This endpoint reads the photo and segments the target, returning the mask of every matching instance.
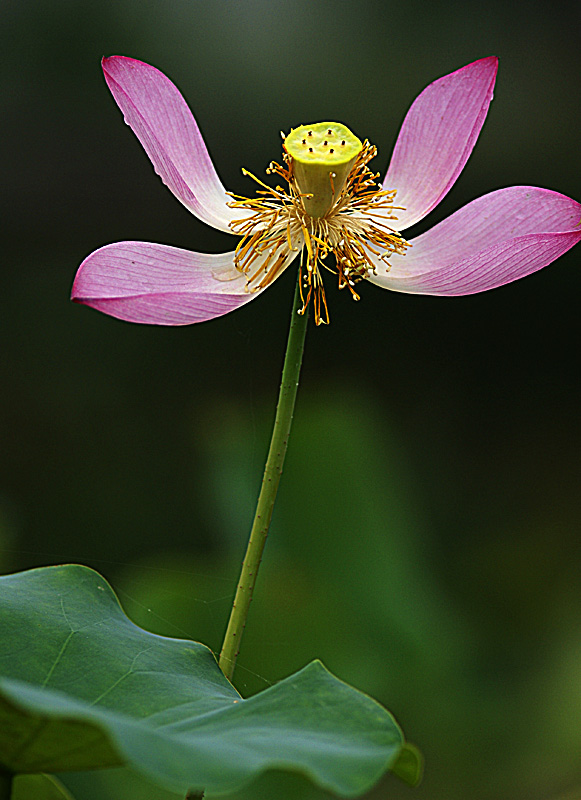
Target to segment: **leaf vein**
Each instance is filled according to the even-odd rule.
[[[153,649],[154,645],[150,645],[137,653],[134,657],[128,670],[122,675],[110,686],[97,697],[89,706],[95,706],[105,697],[109,694],[123,681],[128,677],[135,672],[134,667],[138,658],[146,652]]]

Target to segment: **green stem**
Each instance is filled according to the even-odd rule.
[[[12,793],[12,784],[14,775],[11,773],[7,773],[0,770],[0,800],[10,800]]]
[[[232,679],[257,575],[271,520],[276,495],[282,472],[294,410],[305,340],[309,312],[302,314],[297,313],[302,305],[300,294],[299,274],[296,287],[288,340],[276,413],[271,442],[253,524],[219,660],[219,666],[228,679]]]

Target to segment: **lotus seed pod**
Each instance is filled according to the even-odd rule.
[[[355,160],[363,148],[361,141],[351,133],[349,129],[340,123],[332,122],[322,122],[309,125],[304,125],[292,130],[285,140],[286,150],[293,160],[293,173],[300,191],[303,196],[302,200],[306,213],[313,218],[323,217],[332,207],[339,196]]]

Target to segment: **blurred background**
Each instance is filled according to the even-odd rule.
[[[4,249],[0,287],[0,571],[73,561],[88,564],[108,577],[133,621],[157,633],[200,640],[219,650],[256,497],[274,412],[293,290],[292,269],[261,298],[228,316],[198,326],[164,329],[126,324],[68,302],[74,271],[88,253],[108,242],[133,238],[215,253],[233,248],[233,240],[194,219],[161,184],[106,88],[99,64],[102,55],[123,54],[155,64],[178,85],[192,107],[224,185],[239,194],[254,193],[242,165],[261,177],[269,161],[280,157],[280,131],[315,120],[336,119],[379,146],[375,168],[384,173],[402,118],[415,96],[432,80],[488,54],[501,58],[495,97],[477,147],[452,192],[411,237],[483,193],[512,184],[540,185],[581,199],[579,6],[474,0],[463,2],[317,1],[75,0],[5,0],[0,7]],[[424,783],[413,791],[388,775],[368,798],[435,800],[571,800],[581,797],[581,441],[578,351],[581,249],[577,248],[540,273],[490,293],[454,299],[404,296],[366,284],[359,304],[327,282],[332,325],[309,331],[294,433],[237,673],[242,694],[254,694],[318,656],[334,673],[386,704],[427,757]],[[79,800],[172,799],[123,769],[64,778]],[[321,800],[326,796],[301,779],[268,774],[236,800]]]

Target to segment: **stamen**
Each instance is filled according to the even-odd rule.
[[[305,238],[305,245],[307,249],[309,257],[308,266],[309,271],[312,271],[313,251],[311,243],[311,238],[308,230],[306,226],[302,224],[302,231]]]
[[[243,173],[260,185],[256,197],[252,199],[231,194],[230,208],[240,208],[244,216],[231,222],[229,227],[241,237],[234,254],[234,267],[246,277],[246,289],[251,292],[260,291],[272,283],[291,261],[299,240],[305,241],[300,255],[299,284],[302,305],[298,313],[304,314],[311,301],[316,325],[328,324],[329,317],[322,275],[323,268],[337,275],[339,289],[347,288],[355,302],[361,298],[355,287],[359,281],[390,268],[389,258],[393,255],[404,255],[410,245],[392,225],[402,207],[394,205],[396,190],[384,190],[378,182],[378,176],[366,166],[376,154],[376,148],[366,140],[363,144],[353,137],[359,148],[353,156],[353,141],[343,152],[329,147],[330,140],[324,138],[322,128],[314,124],[312,129],[296,129],[283,139],[283,166],[271,161],[266,173],[281,176],[288,188],[269,186],[244,169]],[[332,200],[315,216],[309,203],[314,197],[314,191],[306,191],[297,180],[297,147],[307,147],[316,158],[305,158],[306,152],[299,149],[305,164],[316,163],[321,171],[320,185]],[[336,136],[349,129],[337,124],[337,131],[327,128],[327,136]],[[327,265],[326,257],[333,254],[335,265]],[[349,164],[348,170],[340,175],[341,164]],[[341,140],[341,147],[346,147],[349,136]]]
[[[286,253],[282,252],[278,257],[274,264],[269,271],[258,285],[256,289],[262,289],[269,285],[275,278],[278,274],[284,262],[286,257]]]
[[[331,184],[331,188],[333,195],[335,195],[335,191],[334,178],[336,177],[336,173],[332,172],[330,173],[329,174],[329,179]]]

